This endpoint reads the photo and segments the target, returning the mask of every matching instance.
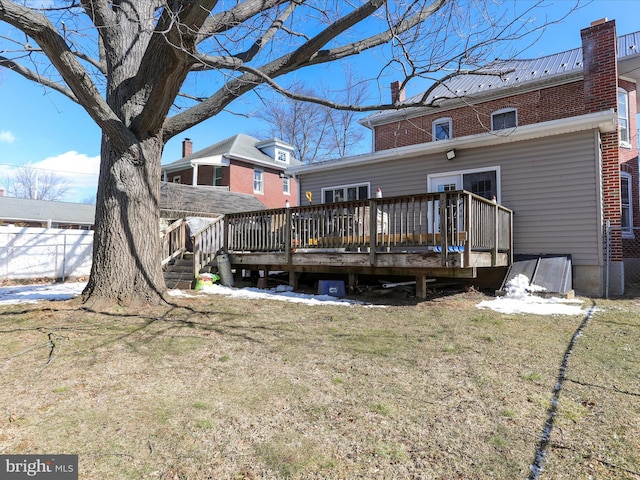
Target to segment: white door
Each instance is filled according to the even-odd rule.
[[[462,175],[455,175],[433,176],[429,177],[428,185],[429,193],[453,191],[462,189]],[[428,206],[428,219],[429,217],[428,233],[440,233],[440,223],[439,200],[432,203],[430,202]]]

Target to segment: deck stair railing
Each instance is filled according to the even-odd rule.
[[[214,260],[216,253],[220,251],[223,247],[224,241],[224,215],[212,218],[212,222],[200,230],[192,234],[190,238],[190,244],[187,240],[187,221],[183,218],[177,220],[161,231],[162,265],[164,267],[177,258],[181,258],[190,250],[193,254],[193,273],[194,277],[198,275],[206,265],[210,264]]]
[[[214,219],[211,223],[193,234],[191,238],[193,246],[193,255],[194,275],[198,275],[204,267],[212,263],[215,259],[216,254],[223,249],[224,241],[224,215],[220,215]]]
[[[183,256],[186,251],[186,222],[182,218],[175,221],[160,232],[162,255],[162,265],[163,267],[175,259]]]
[[[472,251],[491,252],[494,260],[499,252],[512,253],[512,212],[499,204],[463,190],[446,192],[342,202],[231,214],[225,217],[224,250],[231,252],[285,252],[289,255],[296,252],[314,252],[337,250],[345,252],[380,251],[398,252],[424,250],[440,254],[445,267],[449,253],[457,253],[463,256],[467,266]]]

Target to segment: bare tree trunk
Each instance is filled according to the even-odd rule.
[[[103,136],[101,169],[97,197],[93,257],[90,279],[82,295],[83,303],[93,306],[153,304],[164,303],[166,290],[161,268],[159,230],[161,141],[153,138],[132,146],[127,152],[122,153],[117,150],[109,139]]]

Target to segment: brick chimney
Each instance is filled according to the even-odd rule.
[[[391,103],[393,104],[404,101],[406,99],[405,90],[401,86],[401,81],[395,81],[391,83]]]
[[[193,144],[190,138],[185,138],[182,143],[182,156],[183,158],[192,154],[193,148]]]
[[[584,91],[585,113],[589,113],[612,109],[617,109],[617,92],[618,82],[617,59],[617,41],[615,21],[604,18],[591,23],[590,27],[581,30],[583,57]]]

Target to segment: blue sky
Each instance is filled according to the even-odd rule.
[[[35,168],[55,171],[71,181],[72,187],[65,200],[78,203],[95,194],[99,167],[100,131],[82,108],[58,94],[5,70],[0,68],[0,183],[9,176],[14,167],[29,163]],[[540,40],[528,48],[520,57],[531,58],[555,53],[580,46],[580,29],[587,27],[591,21],[605,17],[616,20],[618,35],[640,31],[640,0],[594,0],[571,15],[562,24],[549,26]],[[163,157],[163,164],[176,160],[181,157],[181,142],[187,136],[194,142],[194,150],[198,150],[237,133],[254,133],[264,128],[259,121],[229,113],[223,113],[187,131],[167,143]],[[236,101],[231,107],[235,112],[250,112],[256,108],[255,96],[250,95]],[[565,7],[571,0],[554,0],[559,8]],[[368,134],[362,149],[367,150],[370,140]],[[410,95],[419,92],[406,92]]]

